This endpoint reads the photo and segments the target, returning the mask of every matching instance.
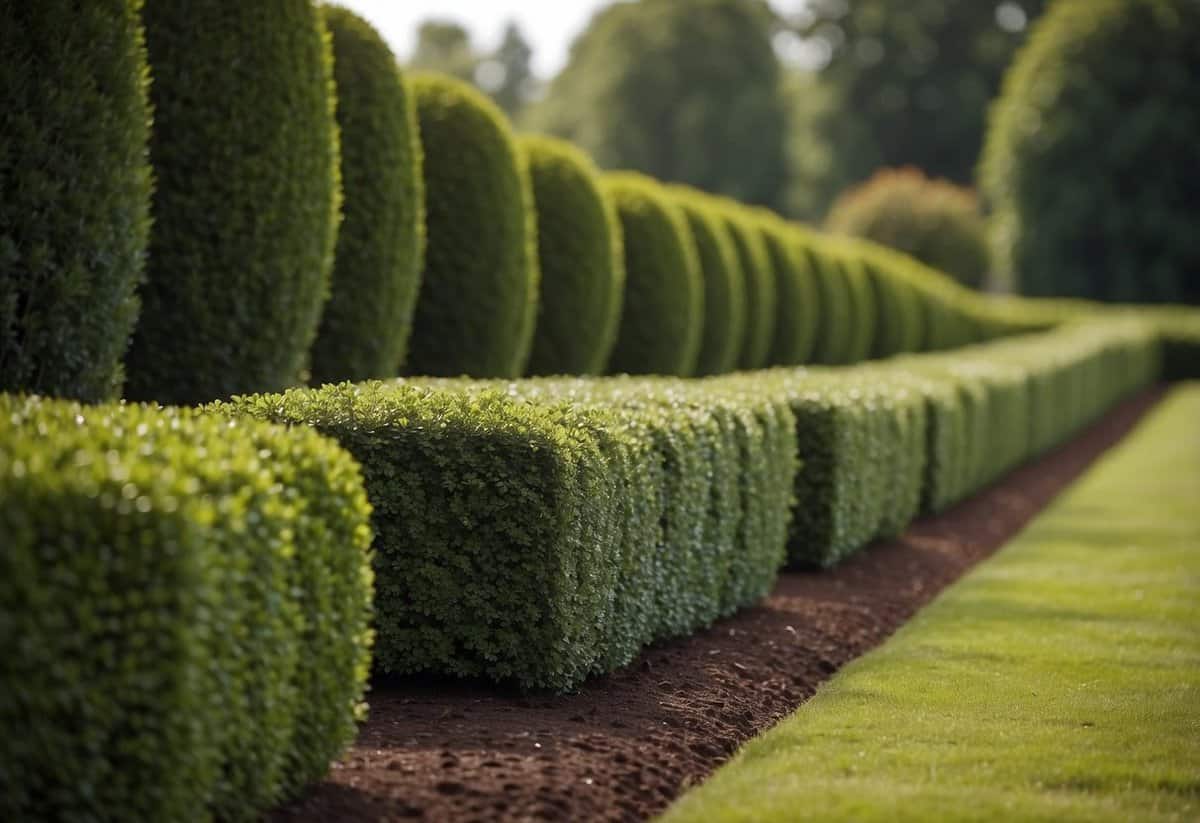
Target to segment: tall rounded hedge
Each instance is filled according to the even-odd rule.
[[[926,341],[926,302],[931,304],[913,284],[908,271],[909,259],[880,248],[854,250],[861,260],[873,293],[877,311],[875,332],[871,349],[871,357],[880,358],[922,350]]]
[[[774,334],[768,357],[769,364],[775,366],[795,365],[807,362],[811,359],[817,330],[818,294],[812,263],[802,238],[802,230],[785,222],[770,213],[759,215],[759,227],[766,241],[773,268],[776,289]]]
[[[528,371],[532,374],[602,374],[616,339],[624,289],[625,273],[621,229],[615,208],[603,190],[596,168],[588,156],[567,142],[542,136],[524,136],[517,142],[528,163],[536,211],[538,258],[541,275],[538,313]]]
[[[426,253],[406,372],[423,376],[521,377],[529,360],[537,311],[539,276],[533,192],[524,155],[518,150],[509,124],[495,104],[464,81],[440,74],[418,73],[411,79],[425,160],[423,168],[426,203]]]
[[[862,260],[851,254],[844,252],[838,256],[838,263],[846,277],[852,310],[848,338],[842,362],[851,364],[861,362],[870,358],[878,324],[878,316],[881,311],[889,308],[878,304],[866,267]]]
[[[980,287],[989,271],[989,253],[985,221],[974,192],[945,180],[929,179],[919,168],[905,168],[880,170],[869,180],[843,193],[834,204],[825,220],[825,227],[833,232],[867,239],[908,254],[970,287]]]
[[[424,202],[420,147],[414,103],[389,47],[368,23],[347,9],[328,5],[321,10],[332,40],[336,94],[336,117],[341,137],[341,171],[344,200],[331,280],[331,291],[311,353],[312,383],[396,376],[405,359],[421,271],[424,239]]]
[[[811,358],[812,362],[829,365],[848,364],[855,310],[848,277],[831,250],[829,240],[823,239],[813,243],[812,252],[819,307],[816,338]]]
[[[143,274],[152,178],[145,153],[148,136],[147,75],[138,0],[98,0],[83,4],[64,0],[0,1],[0,265],[0,391],[22,391],[96,401],[118,396],[124,378],[121,362],[139,309],[135,290]]]
[[[154,113],[150,152],[157,180],[146,282],[142,290],[143,308],[127,360],[129,398],[188,404],[234,394],[278,389],[300,381],[328,292],[340,198],[337,137],[329,44],[316,7],[308,0],[150,0],[144,11]]]
[[[690,376],[695,372],[703,333],[704,311],[704,286],[696,244],[684,216],[659,183],[638,173],[618,173],[605,175],[606,188],[616,207],[622,228],[626,269],[626,285],[618,336],[609,364],[609,372]]]
[[[716,207],[731,236],[743,276],[745,296],[745,320],[737,367],[743,370],[759,369],[768,365],[770,350],[774,337],[776,314],[776,298],[775,275],[770,253],[764,235],[758,230],[753,219],[734,201],[724,198],[714,200]]]
[[[993,242],[997,266],[1004,281],[1023,293],[1037,296],[1066,295],[1118,301],[1200,303],[1200,233],[1195,230],[1200,210],[1200,164],[1197,160],[1197,138],[1200,128],[1200,4],[1194,0],[1056,0],[1043,17],[1009,71],[995,108],[981,166],[981,185],[994,210]]]
[[[704,290],[704,315],[702,339],[695,372],[697,376],[727,373],[736,369],[745,332],[746,314],[744,278],[734,240],[729,229],[699,192],[684,186],[673,186],[669,189],[676,204],[682,211],[696,245]]]

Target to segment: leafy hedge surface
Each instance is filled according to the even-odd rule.
[[[613,205],[604,192],[592,160],[567,142],[539,136],[523,136],[517,142],[528,163],[536,208],[538,253],[541,272],[541,289],[535,334],[528,370],[531,374],[597,374],[603,372],[616,339],[624,290],[625,268],[621,228]]]
[[[698,191],[684,186],[675,185],[668,188],[673,200],[682,212],[695,243],[703,282],[703,330],[695,375],[699,376],[725,373],[736,369],[745,335],[746,301],[745,278],[735,242],[728,225],[711,206],[708,198]]]
[[[607,192],[614,201],[622,227],[626,274],[625,294],[617,339],[607,368],[615,373],[691,376],[695,371],[701,347],[704,318],[704,282],[695,242],[683,214],[660,184],[637,173],[609,173],[604,179]]]
[[[0,5],[0,139],[0,355],[0,391],[24,390],[97,402],[119,395],[124,378],[121,362],[139,309],[135,291],[142,275],[147,238],[151,176],[145,154],[148,132],[146,61],[137,1],[101,0],[82,5],[61,0],[34,3],[6,2]]]
[[[1195,136],[1200,129],[1200,6],[1193,0],[1064,0],[1054,3],[1040,19],[1006,75],[1002,93],[995,105],[981,162],[981,188],[994,209],[992,237],[996,264],[1005,284],[1022,293],[1039,296],[1068,295],[1114,301],[1200,303],[1200,238],[1193,227],[1200,208],[1200,165],[1196,161]]]
[[[537,313],[539,271],[533,194],[524,155],[519,151],[504,115],[488,98],[463,81],[437,74],[416,74],[412,80],[422,143],[427,241],[421,286],[415,312],[406,373],[449,376],[514,377],[522,375],[529,359]]]
[[[812,355],[818,329],[819,295],[814,269],[816,265],[803,233],[768,213],[760,216],[759,227],[766,243],[774,275],[776,312],[773,337],[767,361],[774,366],[795,365],[808,362]]]
[[[811,362],[819,364],[833,365],[848,363],[848,359],[855,320],[850,284],[845,271],[830,252],[827,239],[819,238],[812,254],[816,279],[819,310],[819,317]]]
[[[136,406],[81,407],[72,403],[0,396],[0,530],[6,537],[0,567],[0,741],[0,818],[181,820],[201,818],[246,819],[322,774],[353,736],[367,672],[371,586],[368,509],[358,468],[344,451],[309,430],[289,431],[253,421],[229,422],[195,413]]]
[[[224,411],[312,427],[339,440],[361,463],[374,509],[378,669],[483,676],[528,687],[562,689],[626,663],[648,642],[687,633],[762,596],[770,588],[785,549],[794,565],[830,566],[877,538],[897,534],[922,510],[940,510],[1062,439],[1125,395],[1158,377],[1158,334],[1146,322],[1109,320],[964,349],[962,355],[922,354],[848,369],[779,369],[685,381],[666,378],[542,378],[511,382],[429,378],[332,386],[235,399]]]
[[[336,116],[341,136],[341,171],[344,196],[342,223],[338,234],[329,303],[325,307],[312,350],[312,383],[396,376],[405,360],[422,266],[424,239],[424,202],[421,153],[413,99],[386,43],[366,21],[344,8],[324,6],[321,13],[332,39],[337,100]]]
[[[712,198],[710,201],[728,229],[736,251],[742,272],[746,299],[744,331],[736,368],[743,370],[757,369],[767,367],[774,338],[776,315],[776,293],[774,269],[765,237],[756,225],[753,217],[731,201],[724,198]]]
[[[569,688],[589,674],[623,665],[651,640],[692,631],[765,594],[781,561],[795,455],[794,424],[787,407],[768,397],[729,388],[644,379],[583,381],[530,380],[508,386],[470,381],[427,381],[417,385],[369,383],[236,399],[231,411],[293,423],[307,423],[337,439],[361,461],[375,514],[377,669],[401,672],[429,671],[514,681],[526,687]]]
[[[180,404],[201,402],[239,392],[276,390],[300,380],[328,293],[340,199],[339,154],[329,44],[315,6],[308,0],[153,0],[144,9],[154,117],[150,154],[156,177],[151,237],[142,313],[127,357],[127,397]]]

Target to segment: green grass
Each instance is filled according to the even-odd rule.
[[[1179,387],[1130,437],[1107,455],[1000,553],[942,595],[884,645],[848,666],[790,718],[748,745],[709,781],[678,800],[663,821],[902,820],[1200,820],[1200,383]]]

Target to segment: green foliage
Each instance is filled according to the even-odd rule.
[[[307,0],[267,0],[250,4],[229,0],[152,0],[144,10],[154,116],[150,155],[157,179],[143,308],[127,359],[128,397],[174,403],[192,403],[247,391],[275,390],[300,380],[328,293],[340,201],[339,154],[329,44],[315,7]]]
[[[848,330],[844,362],[855,363],[865,360],[870,356],[879,314],[889,310],[893,307],[877,307],[871,280],[862,260],[852,255],[839,254],[836,262],[844,274],[850,301],[852,319]]]
[[[728,229],[738,256],[745,292],[745,312],[744,335],[739,349],[738,368],[744,370],[763,368],[768,364],[770,351],[773,341],[776,318],[775,293],[775,276],[770,253],[763,234],[754,223],[753,217],[733,201],[725,198],[712,198],[711,203]]]
[[[605,187],[615,206],[621,223],[625,257],[626,283],[618,334],[608,367],[610,372],[617,372],[690,376],[695,371],[703,336],[704,310],[704,284],[695,242],[682,211],[656,181],[634,173],[606,174]]]
[[[806,234],[766,211],[757,215],[759,229],[767,246],[775,283],[775,310],[774,333],[768,361],[773,366],[797,365],[811,360],[818,330],[819,296],[817,277],[814,271],[816,264],[809,252]]]
[[[697,191],[684,186],[673,186],[670,190],[672,198],[682,211],[696,246],[704,290],[703,304],[704,308],[703,331],[696,371],[696,375],[710,375],[736,370],[745,335],[746,313],[746,292],[740,258],[729,226],[714,209],[710,200]]]
[[[786,177],[783,137],[786,112],[780,89],[780,69],[771,43],[773,15],[762,0],[640,0],[611,5],[599,12],[575,42],[566,68],[551,84],[544,99],[530,111],[529,126],[570,139],[590,153],[604,169],[637,169],[665,181],[685,183],[751,203],[778,205]]]
[[[332,386],[235,400],[238,413],[312,426],[338,439],[361,462],[375,512],[377,668],[400,672],[432,671],[463,676],[485,676],[536,688],[568,689],[588,674],[624,665],[646,642],[694,630],[767,592],[781,559],[795,455],[794,424],[786,407],[771,398],[698,383],[620,380],[536,380],[510,384],[448,380]]]
[[[944,180],[928,179],[919,169],[907,168],[880,170],[868,181],[843,193],[834,204],[824,222],[828,231],[865,238],[909,254],[932,268],[945,272],[966,286],[977,288],[982,285],[989,268],[989,254],[984,220],[975,193]]]
[[[0,528],[6,539],[0,562],[0,730],[0,816],[7,820],[52,819],[173,820],[207,818],[248,819],[322,774],[353,737],[365,683],[370,640],[369,510],[357,465],[336,445],[310,431],[143,406],[85,407],[65,402],[0,395]]]
[[[536,209],[538,254],[541,279],[538,315],[528,370],[532,374],[597,374],[604,370],[616,339],[625,284],[625,266],[621,230],[614,206],[604,192],[590,159],[568,143],[551,138],[524,136],[518,142],[528,164]]]
[[[147,240],[151,176],[145,153],[148,136],[147,73],[138,2],[131,0],[101,0],[81,6],[61,0],[34,3],[6,0],[0,6],[0,98],[5,102],[0,121],[0,360],[0,390],[18,390],[97,401],[118,396],[125,376],[121,364],[138,311],[136,288],[142,277]]]
[[[516,377],[524,372],[532,345],[539,284],[535,211],[527,164],[502,113],[486,97],[461,81],[435,74],[417,74],[412,80],[423,149],[427,231],[424,270],[414,318],[407,373],[449,376]]]
[[[831,252],[828,239],[818,237],[812,252],[813,268],[817,289],[819,311],[816,337],[813,348],[812,362],[832,365],[848,363],[855,319],[849,281],[845,271]]]
[[[1195,744],[1196,691],[1200,689],[1200,601],[1195,594],[1200,531],[1194,505],[1200,494],[1200,387],[1180,388],[995,556],[941,595],[885,644],[844,669],[791,717],[742,749],[732,762],[660,818],[665,823],[774,823],[795,820],[798,807],[811,819],[885,823],[902,820],[1177,820],[1195,817],[1195,775],[1200,773],[1200,751]]]
[[[344,195],[343,220],[338,234],[330,297],[312,347],[312,382],[317,383],[397,375],[405,359],[422,266],[424,235],[424,202],[420,147],[414,104],[390,50],[372,26],[349,10],[334,6],[323,6],[323,18],[332,38],[337,105],[336,116],[341,136],[341,172]]]
[[[932,176],[969,185],[984,138],[987,107],[999,90],[1004,69],[1026,36],[1026,23],[1038,16],[1046,0],[1011,0],[988,2],[933,0],[816,0],[806,3],[792,25],[819,52],[826,49],[830,61],[815,74],[794,83],[792,106],[808,113],[806,118],[793,120],[792,202],[805,209],[800,215],[817,220],[837,195],[881,168],[914,165]]]
[[[877,537],[899,533],[919,511],[925,460],[925,404],[923,398],[889,375],[871,376],[850,371],[823,371],[779,370],[741,379],[753,381],[759,391],[786,399],[795,417],[801,468],[795,477],[793,518],[789,527],[789,558],[793,565],[827,567],[833,565]]]
[[[1200,165],[1196,164],[1195,139],[1200,127],[1200,7],[1193,0],[1061,0],[1052,5],[1005,79],[1003,95],[996,105],[981,168],[981,187],[994,210],[993,242],[998,271],[1005,285],[1031,296],[1070,295],[1113,301],[1200,303],[1200,237],[1195,230],[1195,216],[1200,210]]]

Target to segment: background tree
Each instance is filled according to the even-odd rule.
[[[914,165],[933,176],[970,184],[982,143],[988,104],[997,94],[1005,68],[1025,38],[1029,22],[1041,12],[1046,0],[811,0],[789,22],[803,40],[803,52],[809,64],[823,64],[817,77],[824,99],[812,118],[798,125],[816,132],[793,139],[829,147],[828,162],[794,167],[796,190],[788,200],[803,217],[818,217],[841,190],[863,180],[878,168]]]
[[[516,22],[509,22],[506,26],[501,44],[491,56],[480,63],[475,72],[475,82],[512,118],[518,117],[527,104],[534,89],[534,78],[531,65],[532,49]]]
[[[464,27],[452,21],[429,20],[422,23],[418,29],[416,46],[409,62],[413,69],[442,72],[472,82],[480,60],[472,45],[469,34]]]
[[[784,139],[786,112],[780,87],[781,69],[770,42],[776,19],[762,0],[642,0],[610,6],[597,14],[573,45],[568,65],[549,87],[546,98],[529,113],[528,125],[572,140],[593,155],[602,167],[635,169],[667,181],[678,181],[754,203],[779,205],[786,174]]]
[[[1195,230],[1200,209],[1200,161],[1196,143],[1200,128],[1200,3],[1195,0],[1056,0],[1013,65],[995,110],[981,169],[981,188],[993,210],[992,241],[1001,283],[1033,296],[1074,296],[1116,301],[1200,303],[1200,234]]]

